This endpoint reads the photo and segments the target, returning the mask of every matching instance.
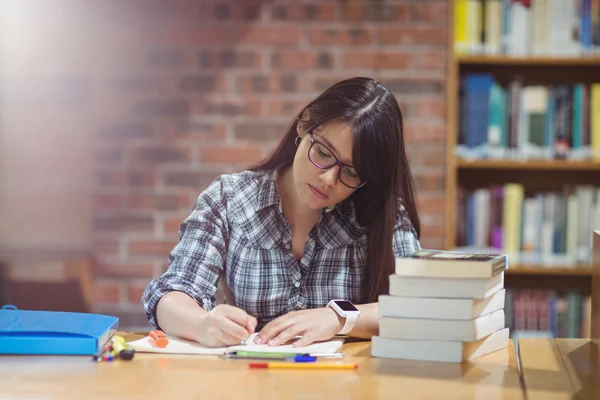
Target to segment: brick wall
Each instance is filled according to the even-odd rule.
[[[220,173],[238,171],[268,154],[296,112],[333,82],[353,76],[372,76],[385,84],[396,94],[405,117],[407,146],[417,184],[419,208],[422,221],[423,247],[443,247],[446,46],[447,2],[443,0],[355,1],[330,0],[308,1],[277,0],[167,1],[129,1],[85,3],[78,15],[85,30],[85,68],[78,72],[92,88],[84,108],[102,122],[92,133],[92,248],[100,264],[95,272],[95,310],[120,316],[123,326],[145,326],[140,306],[141,293],[151,278],[165,271],[168,253],[176,242],[179,223],[187,216],[198,194]]]

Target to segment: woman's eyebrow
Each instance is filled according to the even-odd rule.
[[[329,149],[333,151],[335,156],[339,159],[338,154],[337,156],[337,151],[333,145],[329,140],[322,136],[318,134],[312,133],[316,135],[320,141],[321,140],[327,145]],[[349,162],[345,160],[339,160],[343,163],[354,168],[352,162]]]

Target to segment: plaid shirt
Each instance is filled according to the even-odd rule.
[[[169,270],[149,284],[142,297],[142,305],[151,324],[158,329],[155,312],[160,297],[171,291],[180,291],[187,294],[206,310],[213,309],[219,278],[224,275],[233,303],[258,319],[258,330],[271,320],[295,310],[325,307],[331,299],[345,299],[358,303],[361,298],[361,289],[365,278],[367,244],[366,229],[358,224],[353,207],[349,207],[344,213],[339,206],[330,212],[322,211],[320,219],[308,236],[301,261],[296,259],[291,251],[292,235],[290,225],[284,217],[276,184],[278,170],[256,172],[249,171],[220,176],[199,196],[195,208],[179,229],[179,242],[169,254]],[[400,205],[398,218],[394,231],[393,250],[396,257],[406,256],[421,248],[404,208]]]

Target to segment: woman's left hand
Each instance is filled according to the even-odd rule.
[[[267,343],[270,346],[277,346],[285,343],[297,336],[303,337],[293,343],[293,347],[301,347],[306,346],[316,341],[326,340],[332,337],[341,330],[344,322],[333,309],[326,307],[323,308],[295,311],[289,313],[271,321],[262,329],[255,339],[255,344],[263,344]]]

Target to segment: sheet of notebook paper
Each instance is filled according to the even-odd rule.
[[[253,343],[256,333],[250,336],[246,343],[229,347],[213,348],[206,347],[194,342],[168,336],[169,342],[165,348],[161,348],[153,346],[149,337],[147,337],[127,343],[138,352],[173,354],[219,355],[221,355],[227,352],[243,350],[248,351],[274,352],[281,353],[334,353],[338,351],[344,342],[344,338],[333,338],[327,341],[319,342],[303,347],[293,347],[292,342],[296,339],[283,345],[277,346],[259,345]]]

